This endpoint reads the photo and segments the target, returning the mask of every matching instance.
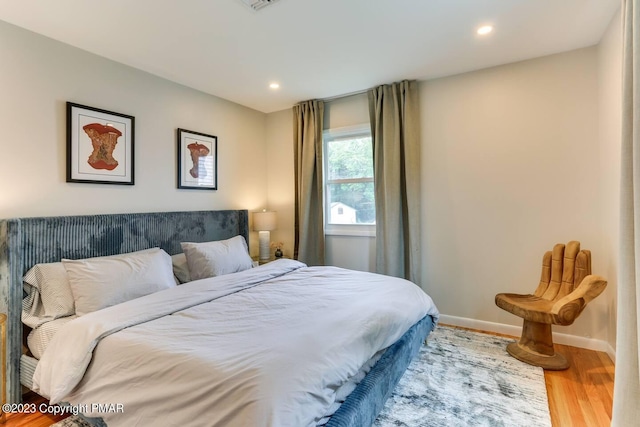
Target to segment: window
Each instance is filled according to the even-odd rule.
[[[357,231],[369,235],[375,223],[375,202],[373,172],[373,153],[372,140],[369,125],[329,130],[324,132],[325,194],[325,206],[327,230],[328,234],[354,234],[344,232],[350,226],[355,226]],[[372,226],[368,228],[356,228],[367,225]],[[341,228],[342,232],[335,232]]]

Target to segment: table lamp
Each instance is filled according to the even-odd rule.
[[[262,211],[253,213],[253,227],[255,231],[258,231],[259,235],[259,260],[265,260],[270,258],[270,231],[275,230],[277,222],[277,216],[275,211],[266,211],[266,209]]]

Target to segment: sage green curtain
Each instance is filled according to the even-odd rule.
[[[420,215],[420,148],[418,90],[416,81],[403,81],[398,83],[376,87],[368,91],[369,106],[374,154],[374,174],[376,217],[376,259],[377,271],[383,274],[406,278],[417,284],[420,279],[420,260],[421,238]]]
[[[323,199],[323,165],[322,132],[323,126],[324,104],[322,100],[311,100],[293,106],[295,168],[294,259],[298,259],[308,265],[324,265],[325,260],[324,220]]]
[[[616,358],[612,426],[619,427],[638,425],[640,418],[640,360],[639,356],[640,296],[640,25],[640,0],[623,0],[623,85],[621,167],[620,260],[618,289]]]

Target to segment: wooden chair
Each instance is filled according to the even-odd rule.
[[[497,306],[515,315],[523,318],[523,328],[520,340],[507,345],[508,353],[521,361],[550,370],[563,370],[568,368],[569,364],[564,356],[554,351],[551,325],[571,325],[580,314],[589,302],[603,292],[608,282],[602,277],[591,274],[591,253],[587,250],[580,250],[580,242],[572,241],[566,245],[557,243],[552,250],[544,253],[540,283],[534,293],[525,295],[505,293],[496,294],[495,301]]]

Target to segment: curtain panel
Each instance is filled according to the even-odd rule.
[[[295,173],[295,201],[294,224],[294,258],[309,265],[324,265],[325,261],[324,215],[323,200],[323,156],[322,135],[324,112],[324,102],[320,100],[311,100],[293,106]]]
[[[417,81],[403,81],[398,83],[376,87],[368,91],[369,106],[374,156],[374,175],[376,215],[376,265],[379,273],[405,278],[417,283],[420,279],[420,250],[421,246],[420,211],[420,156],[419,113]]]
[[[640,365],[638,349],[640,322],[639,314],[640,268],[640,6],[640,0],[622,0],[623,22],[623,85],[621,165],[620,244],[620,261],[618,287],[617,328],[617,341],[612,426],[617,427],[637,425],[640,418]]]

